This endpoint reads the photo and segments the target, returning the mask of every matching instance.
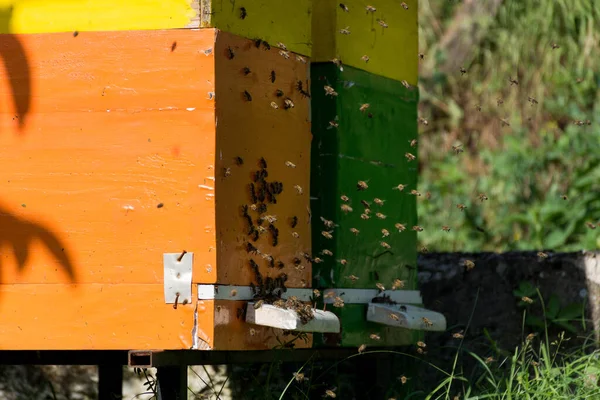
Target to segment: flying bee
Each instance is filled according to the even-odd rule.
[[[548,254],[545,253],[540,251],[540,252],[537,253],[538,258],[540,259],[544,259],[548,258]]]
[[[391,247],[387,242],[382,241],[381,243],[380,241],[380,245],[383,247],[388,250],[392,248]]]
[[[317,289],[313,289],[313,294],[315,298],[319,298],[321,294],[319,290]]]
[[[564,194],[561,196],[563,200],[568,200],[568,196],[565,194]]]
[[[264,303],[264,300],[258,300],[258,301],[254,303],[254,309],[260,309]]]
[[[384,28],[388,28],[390,26],[384,21],[385,20],[379,19],[377,20],[378,24]]]
[[[337,128],[339,127],[339,123],[335,120],[331,120],[333,121],[329,121],[329,125],[331,125],[326,129]],[[337,120],[337,115],[336,118]]]
[[[412,139],[409,143],[411,147],[416,147],[417,143],[417,139]]]
[[[400,319],[398,316],[398,315],[391,313],[390,312],[389,316],[392,320],[397,321],[401,320]]]
[[[366,349],[367,348],[366,344],[361,344],[358,348],[358,352],[359,354],[363,353]]]
[[[273,109],[277,109],[280,107],[276,104],[278,103],[272,102],[270,104]]]
[[[383,238],[388,237],[390,234],[388,230],[387,229],[383,229],[381,230],[382,236]]]
[[[321,232],[324,237],[328,239],[332,239],[333,237],[331,233],[334,231],[323,231]]]
[[[458,204],[457,207],[460,211],[463,211],[468,207],[463,204]]]
[[[426,343],[422,342],[423,341],[418,341],[416,344],[418,347],[425,348],[427,347]]]
[[[481,105],[477,104],[475,107],[477,111],[481,112],[482,108]]]
[[[344,35],[349,35],[350,33],[350,27],[348,26],[344,28],[339,30],[339,34],[340,33]]]
[[[411,89],[411,85],[405,80],[402,80],[401,83],[406,89]]]
[[[426,354],[426,351],[422,348],[418,347],[417,349],[417,353],[422,354]]]
[[[370,219],[370,217],[367,213],[363,213],[362,215],[361,213],[361,219],[366,220]]]
[[[596,225],[594,223],[588,221],[587,220],[586,225],[589,229],[596,229]]]
[[[511,85],[511,86],[516,85],[518,86],[519,84],[518,80],[516,79],[511,78],[513,77],[509,77],[509,81]]]
[[[344,202],[348,202],[350,200],[348,196],[344,195],[343,195],[339,198]]]
[[[399,289],[404,288],[405,284],[405,282],[399,279],[395,279],[392,285],[392,290],[396,290]]]
[[[304,64],[308,63],[307,62],[307,60],[303,57],[299,55],[296,55],[296,61],[298,61]]]
[[[421,193],[414,189],[410,191],[410,194],[416,196],[421,196]]]
[[[397,223],[394,225],[396,229],[398,229],[399,232],[402,232],[406,230],[406,229],[405,225],[400,223]]]
[[[367,5],[365,8],[368,14],[370,12],[372,13],[376,12],[376,8],[370,5]]]
[[[387,218],[387,216],[379,212],[375,214],[377,218],[382,219],[382,220]]]
[[[425,53],[420,53],[418,54],[419,60],[424,60],[425,55],[423,54]]]
[[[351,275],[346,278],[349,279],[354,282],[358,280],[360,278],[354,275]]]
[[[461,67],[460,70],[461,76],[467,73],[467,70],[463,67]]]
[[[501,123],[503,127],[506,126],[510,126],[510,124],[506,119],[500,118]]]
[[[444,226],[446,225],[442,226],[442,231],[446,232],[450,232],[451,228],[448,226]]]
[[[290,58],[289,51],[284,50],[280,50],[279,52],[279,56],[280,55],[286,59],[289,59]]]
[[[551,47],[553,50],[561,48],[560,47],[558,44],[554,43],[553,43],[552,42]]]
[[[302,382],[306,379],[303,373],[298,372],[294,372],[293,375],[294,379],[298,382]]]
[[[368,184],[364,181],[358,181],[357,186],[357,190],[359,191],[363,191],[367,189],[368,189]]]
[[[408,5],[404,2],[402,2],[401,5],[405,10],[408,10],[409,9]]]
[[[483,201],[488,200],[488,197],[483,193],[481,193],[477,196],[479,200],[483,202]]]
[[[361,58],[361,60],[365,62],[366,63],[368,63],[370,59],[368,55],[363,55]]]
[[[336,398],[336,395],[334,391],[335,389],[334,390],[328,389],[325,392],[325,397]]]
[[[383,205],[385,201],[378,198],[374,198],[373,202],[378,205],[380,206],[384,206]]]
[[[429,251],[427,247],[423,246],[420,251],[420,253],[425,254],[427,254]]]
[[[363,200],[361,200],[361,204],[363,205],[365,209],[370,209],[370,205],[367,201]]]
[[[250,93],[246,90],[243,93],[244,99],[249,102],[253,101],[252,100],[252,97]]]
[[[284,109],[288,109],[293,108],[296,106],[290,98],[286,98],[284,101]]]
[[[348,263],[346,259],[342,259],[338,261],[344,266],[348,264],[346,263]]]
[[[376,287],[382,292],[386,291],[385,290],[385,289],[384,285],[380,283],[376,283]]]
[[[583,78],[577,78],[576,81],[576,83],[580,83],[583,82]]]
[[[285,44],[281,42],[279,42],[278,41],[277,46],[280,48],[284,50],[288,50]]]
[[[331,298],[335,297],[335,291],[330,291],[326,293],[325,292],[324,298]]]
[[[381,338],[378,334],[372,333],[374,334],[370,334],[370,336],[369,336],[371,340],[381,340]]]
[[[412,154],[407,152],[406,154],[405,152],[405,156],[409,162],[415,160],[416,157]]]
[[[533,303],[533,300],[530,298],[526,296],[523,296],[521,299],[524,303],[531,304]]]
[[[497,100],[497,105],[499,106],[503,104],[504,103],[504,99],[503,101],[502,97],[498,97]]]
[[[324,88],[326,95],[333,96],[337,96],[338,94],[334,89],[334,88],[328,85],[325,85]]]
[[[453,152],[457,155],[463,152],[465,150],[462,148],[462,144],[456,144],[458,145],[453,145],[452,148]]]
[[[297,185],[295,185],[294,188],[300,196],[301,195],[303,194],[303,190],[301,186]]]
[[[337,58],[335,58],[330,61],[335,65],[343,72],[343,65],[341,60]]]
[[[333,303],[333,307],[339,308],[343,308],[344,306],[344,302],[342,298],[338,296],[339,297],[335,297]]]
[[[402,384],[403,385],[407,383],[408,378],[403,375],[404,376],[401,376],[398,378]]]
[[[426,327],[430,327],[434,325],[433,324],[428,318],[424,317],[422,317],[422,321],[423,323]]]
[[[361,232],[358,229],[354,228],[350,228],[350,232],[351,232],[356,235],[357,235]]]
[[[412,227],[412,230],[418,232],[422,232],[423,230],[423,228],[421,226],[417,225],[416,225]]]
[[[341,3],[340,2],[339,6],[343,11],[348,12],[349,12],[349,10],[347,6],[345,4]]]
[[[370,104],[369,103],[365,103],[361,105],[359,109],[362,112],[366,111],[370,106]]]
[[[406,185],[400,184],[392,188],[394,190],[403,191],[405,189]]]
[[[463,267],[464,265],[467,271],[473,270],[472,269],[475,267],[475,263],[471,260],[464,260],[463,263]]]
[[[321,253],[322,255],[333,256],[333,254],[330,250],[326,249],[322,250]]]
[[[454,338],[457,339],[463,339],[464,337],[464,331],[460,331],[455,333],[451,336]]]
[[[347,214],[348,213],[353,211],[353,208],[347,204],[343,204],[340,206],[342,211]]]

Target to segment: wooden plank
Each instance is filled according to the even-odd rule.
[[[304,55],[310,55],[312,46],[311,33],[311,26],[312,0],[295,0],[291,1],[271,0],[246,0],[242,2],[223,0],[200,0],[201,4],[202,27],[215,27],[221,30],[251,39],[259,38],[268,42],[275,47],[278,42],[284,43],[288,50]]]
[[[0,33],[44,33],[59,32],[112,31],[188,28],[199,27],[199,13],[198,0],[115,0],[93,1],[65,0],[5,0],[1,3],[0,16]]]
[[[312,231],[314,254],[322,254],[325,249],[331,251],[333,256],[323,255],[324,263],[313,265],[313,286],[321,289],[338,287],[375,289],[378,282],[389,290],[396,279],[403,280],[405,290],[417,290],[416,251],[416,232],[411,229],[417,224],[416,197],[409,193],[417,184],[417,160],[408,161],[404,154],[409,152],[416,156],[418,150],[409,143],[417,137],[417,91],[404,88],[399,82],[346,66],[342,72],[333,63],[312,64],[312,129],[314,136],[312,146],[311,189],[313,217]],[[333,342],[346,346],[361,345],[366,333],[365,306],[345,305],[343,309],[332,309],[340,315],[343,333]],[[413,336],[398,330],[390,330],[381,340],[380,345],[401,345]],[[331,336],[315,335],[316,339],[331,345]],[[323,88],[329,84],[338,95],[327,95]],[[370,215],[364,220],[365,207],[362,200],[370,204]],[[320,217],[339,225],[333,229],[326,226]],[[358,190],[358,181],[367,182],[366,190]],[[401,232],[394,226],[399,222],[407,229]],[[407,185],[403,191],[392,189],[399,184]],[[361,112],[363,104],[368,104],[368,108]],[[325,237],[324,232],[330,232],[331,238]],[[382,201],[382,205],[377,205],[376,198]],[[384,228],[390,234],[384,237]],[[342,196],[347,196],[349,200],[341,200]],[[351,207],[344,211],[341,206]],[[339,126],[333,128],[331,121]]]
[[[193,343],[192,337],[194,304],[180,305],[175,310],[171,304],[164,304],[162,284],[122,284],[118,285],[92,284],[69,285],[65,284],[1,284],[0,289],[0,350],[68,350],[185,349],[191,348]]]
[[[0,69],[0,186],[0,236],[2,245],[2,283],[163,283],[162,253],[186,250],[195,252],[194,280],[210,282],[216,278],[214,191],[205,188],[213,185],[215,129],[214,122],[214,100],[208,100],[207,93],[214,90],[214,59],[201,50],[214,47],[215,31],[153,31],[90,33],[83,38],[74,38],[66,33],[16,36],[27,55],[25,69],[11,63],[8,70]],[[29,99],[28,111],[17,119],[19,107],[12,104],[15,99]],[[6,36],[0,36],[0,46],[6,43]],[[18,50],[10,40],[8,49]],[[174,41],[179,45],[171,51]]]
[[[336,58],[341,60],[344,64],[399,81],[404,80],[413,85],[417,85],[418,65],[418,21],[417,16],[418,0],[407,0],[403,2],[396,0],[380,0],[370,3],[363,0],[345,0],[341,2],[348,8],[347,12],[341,7],[339,1],[325,0],[314,2],[312,21],[312,34],[314,38],[312,57],[314,62],[325,62]],[[375,12],[369,12],[365,9],[370,4],[375,7]],[[340,32],[348,27],[349,34]],[[368,56],[368,62],[363,60],[363,56]],[[402,3],[406,4],[408,9],[403,8]],[[379,21],[387,26],[382,26]]]
[[[279,49],[255,48],[253,41],[219,31],[215,52],[217,105],[217,178],[215,186],[218,198],[216,205],[218,255],[218,284],[247,285],[257,280],[248,263],[253,258],[264,276],[278,277],[282,272],[288,275],[287,287],[310,286],[310,265],[300,253],[311,253],[310,227],[309,223],[310,143],[309,99],[303,97],[296,87],[299,80],[308,91],[308,64],[298,61],[292,53],[289,60],[279,54]],[[284,191],[276,197],[277,204],[267,203],[267,210],[263,215],[277,216],[277,220],[274,224],[279,231],[277,245],[273,246],[272,233],[261,234],[257,242],[253,242],[248,234],[248,226],[240,211],[241,206],[253,204],[249,189],[252,174],[259,170],[259,161],[263,157],[267,163],[268,182],[282,182]],[[257,255],[251,257],[245,249],[248,241],[263,253],[273,257],[275,266],[279,260],[285,264],[283,269],[269,267],[269,263]],[[294,108],[284,109],[284,98],[291,98]],[[249,213],[256,227],[259,213],[250,209]],[[243,166],[235,165],[235,157],[243,157]],[[295,257],[303,262],[297,268],[293,263]],[[293,216],[297,218],[296,228],[290,227]],[[224,177],[225,168],[230,168],[231,176]],[[253,101],[246,100],[244,92],[249,93]],[[303,190],[301,194],[294,188],[296,184]],[[283,96],[277,97],[276,90],[282,90]],[[230,59],[228,49],[233,50],[234,57]],[[275,73],[275,82],[271,82],[271,72]],[[272,101],[277,104],[277,110],[271,106]],[[250,72],[246,75],[243,68],[248,68]],[[295,167],[285,166],[290,161]],[[299,237],[292,236],[295,231]]]

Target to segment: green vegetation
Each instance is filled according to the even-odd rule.
[[[421,197],[418,205],[420,223],[426,228],[419,238],[422,245],[437,251],[500,251],[534,249],[571,250],[599,248],[600,196],[600,64],[596,61],[600,48],[600,2],[585,0],[485,1],[485,17],[470,15],[467,3],[442,0],[421,0],[420,5],[420,46],[425,58],[421,62],[421,95],[420,116],[428,121],[420,126],[420,193],[431,193],[431,198]],[[465,151],[457,154],[451,148],[458,145]],[[478,200],[478,194],[485,194],[489,200]],[[456,207],[462,203],[467,207],[463,212]],[[441,231],[442,226],[451,227],[450,232]]]

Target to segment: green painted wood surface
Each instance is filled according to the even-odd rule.
[[[399,82],[350,67],[344,67],[343,72],[332,63],[316,63],[311,66],[312,129],[313,133],[311,172],[312,219],[313,253],[323,259],[322,263],[313,263],[313,286],[317,288],[376,288],[376,282],[390,289],[395,279],[403,280],[407,290],[417,290],[416,275],[416,232],[411,229],[417,222],[416,199],[410,192],[417,184],[417,160],[407,161],[405,153],[417,154],[417,149],[409,144],[417,135],[417,111],[418,93],[416,89],[408,90]],[[341,341],[330,336],[315,335],[315,342],[333,345],[332,340],[344,346],[353,346],[368,342],[370,333],[379,333],[382,339],[379,345],[399,345],[413,343],[418,334],[401,329],[389,329],[366,323],[366,306],[350,305],[337,309],[330,306],[342,319]],[[321,233],[332,229],[325,227],[320,217],[337,223],[330,240]],[[360,217],[365,208],[360,200],[371,203],[370,219],[365,220]],[[350,197],[348,204],[354,210],[346,214],[341,208],[343,195]],[[338,96],[326,95],[325,85],[333,86]],[[357,181],[366,181],[369,189],[357,191]],[[407,229],[401,233],[393,226],[397,223],[403,223]],[[330,250],[334,256],[320,255],[324,249]],[[407,185],[403,191],[393,190],[399,184]],[[383,206],[375,205],[374,198],[384,200]],[[382,238],[382,229],[388,229],[390,236]],[[390,245],[389,251],[380,245],[383,240]],[[378,212],[386,215],[385,220],[375,217]],[[339,125],[336,129],[329,124],[337,119]],[[370,107],[362,112],[360,106],[367,103]],[[351,227],[359,230],[358,236],[351,232]],[[359,279],[354,281],[349,278],[352,274]],[[347,260],[347,265],[342,265],[341,259]]]

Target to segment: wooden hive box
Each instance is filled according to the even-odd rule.
[[[281,332],[259,327],[251,330],[238,313],[244,302],[197,299],[197,284],[248,285],[256,278],[247,261],[253,256],[264,277],[288,274],[287,287],[310,286],[311,270],[293,265],[292,259],[302,252],[311,253],[309,214],[310,121],[308,100],[298,89],[299,81],[308,88],[308,60],[265,44],[211,28],[201,29],[1,35],[0,44],[6,67],[0,70],[0,349],[236,349],[273,348]],[[279,242],[274,247],[270,234],[262,235],[253,245],[274,258],[274,269],[263,258],[247,254],[248,229],[240,207],[252,202],[248,188],[262,158],[267,162],[268,182],[280,182],[284,187],[275,204],[268,203],[267,213],[278,217]],[[184,252],[183,261],[194,259],[191,276],[184,276],[192,290],[191,296],[182,295],[177,306],[167,300],[163,257]],[[297,217],[296,227],[290,228],[290,218]]]

